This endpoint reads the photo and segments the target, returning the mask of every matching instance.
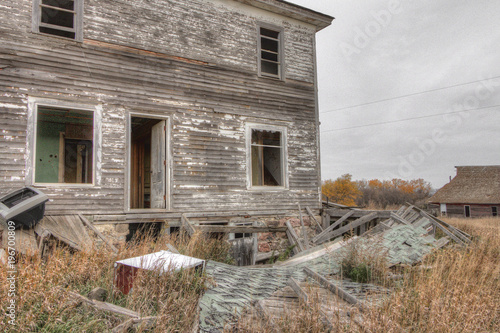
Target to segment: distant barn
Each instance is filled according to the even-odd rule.
[[[429,203],[439,205],[441,214],[442,215],[453,217],[475,217],[498,216],[498,210],[500,206],[500,165],[495,166],[457,166],[457,175],[447,184],[439,190],[429,199]]]

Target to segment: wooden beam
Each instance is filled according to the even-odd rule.
[[[358,219],[348,224],[347,225],[335,230],[327,237],[332,238],[333,238],[337,237],[350,230],[356,228],[361,225],[369,222],[374,219],[378,216],[376,212],[372,212],[374,213],[369,214]]]
[[[429,219],[431,219],[439,223],[452,230],[459,237],[465,242],[470,243],[472,238],[472,236],[457,228],[440,219],[429,214],[417,207],[414,207],[414,209],[420,212],[421,216],[423,216]]]
[[[295,232],[292,226],[288,220],[286,223],[287,229],[288,227],[287,233],[288,231],[294,240],[300,252],[304,251],[305,250],[298,236]]]
[[[293,246],[292,252],[293,250],[294,255],[298,255],[296,254],[300,253],[300,248],[299,250],[298,244],[293,237],[291,233],[287,230],[286,233],[288,239],[291,246]]]
[[[103,234],[94,226],[90,222],[90,221],[81,214],[78,214],[79,217],[85,225],[86,225],[97,234],[98,237],[102,239],[105,243],[113,252],[117,253],[119,252],[117,248],[111,244]]]
[[[354,214],[350,217],[356,218],[360,218],[361,217],[375,212],[376,213],[378,214],[378,218],[384,219],[388,219],[390,216],[391,211],[387,210],[385,211],[363,210],[354,210]],[[326,209],[325,211],[332,217],[336,218],[340,218],[341,217],[351,210],[345,209]]]
[[[302,214],[302,210],[300,204],[301,203],[298,203],[299,213],[299,215],[301,226],[302,239],[303,239],[305,247],[305,249],[308,249],[309,247],[309,242],[307,232],[304,225]]]
[[[250,226],[252,225],[247,226],[241,225],[237,226],[227,225],[202,225],[194,227],[194,228],[203,232],[207,232],[230,233],[258,233],[281,232],[286,232],[288,228],[284,227],[262,226]]]
[[[304,272],[309,276],[321,284],[321,285],[329,290],[333,293],[338,296],[345,301],[355,306],[362,312],[366,309],[364,305],[355,297],[340,287],[337,286],[330,282],[323,276],[317,273],[306,267],[305,266]]]
[[[339,219],[327,228],[321,233],[316,236],[312,239],[313,243],[316,243],[324,238],[336,227],[346,220],[356,212],[353,210],[351,210],[345,214]]]
[[[115,305],[110,303],[97,301],[98,300],[92,300],[86,297],[74,292],[69,291],[69,295],[99,310],[108,312],[133,318],[140,318],[140,314],[132,310]]]
[[[314,221],[318,226],[321,232],[322,230],[323,232],[323,229],[320,223],[318,222],[310,208],[307,205],[305,208],[311,219],[312,218]]]
[[[454,240],[454,241],[463,246],[467,245],[466,244],[466,242],[458,237],[453,232],[449,231],[446,227],[442,225],[438,222],[436,221],[430,216],[427,213],[423,212],[422,211],[423,216],[426,216],[433,225],[437,227],[441,230],[448,236]]]
[[[305,302],[308,302],[308,296],[306,292],[302,289],[297,281],[291,277],[290,278],[288,282],[288,286],[293,289],[300,299]]]
[[[195,233],[195,231],[192,225],[188,219],[185,214],[182,214],[181,216],[181,220],[182,228],[184,228],[190,237],[191,236]]]
[[[406,225],[411,225],[411,223],[407,221],[407,220],[393,212],[391,212],[390,217],[391,218],[398,222],[402,223]]]

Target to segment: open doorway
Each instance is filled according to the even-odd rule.
[[[161,209],[165,209],[167,200],[167,146],[166,142],[167,138],[166,132],[167,128],[167,122],[163,119],[158,119],[138,117],[131,117],[130,166],[130,209],[148,209],[152,208]]]

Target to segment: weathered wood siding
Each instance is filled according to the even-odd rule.
[[[465,217],[465,207],[466,205],[470,206],[470,218],[488,217],[492,217],[492,207],[497,207],[497,213],[500,209],[500,204],[483,205],[477,204],[447,204],[447,216],[452,217]]]
[[[317,152],[313,52],[314,28],[308,25],[227,1],[85,1],[84,43],[31,33],[31,0],[4,0],[0,6],[0,187],[1,193],[31,183],[25,176],[31,148],[27,143],[28,97],[37,97],[99,106],[103,110],[100,137],[102,144],[96,186],[86,187],[55,185],[41,188],[52,200],[47,206],[47,211],[121,214],[125,208],[127,177],[127,120],[130,113],[137,113],[169,116],[171,121],[171,148],[172,158],[171,208],[173,212],[206,211],[295,209],[298,201],[304,206],[320,208]],[[289,190],[267,192],[247,190],[246,177],[247,173],[245,137],[245,126],[247,122],[286,126],[288,131],[288,156]],[[284,26],[286,80],[280,81],[257,77],[257,20]]]

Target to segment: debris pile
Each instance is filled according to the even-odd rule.
[[[299,254],[284,262],[269,266],[238,267],[212,262],[207,262],[207,273],[215,279],[216,286],[205,293],[200,302],[200,332],[220,332],[226,327],[235,324],[246,309],[253,308],[251,315],[266,319],[272,325],[281,315],[286,308],[299,306],[299,301],[306,302],[311,292],[310,288],[316,289],[311,294],[321,295],[320,300],[325,312],[322,316],[322,320],[327,327],[331,326],[328,320],[330,312],[344,313],[343,321],[353,320],[356,324],[362,326],[362,313],[367,307],[376,306],[390,294],[390,290],[373,284],[359,283],[339,277],[341,269],[340,262],[344,255],[346,245],[352,242],[357,242],[362,246],[381,245],[386,251],[389,268],[399,264],[412,265],[420,263],[424,256],[453,240],[460,245],[467,245],[471,240],[470,236],[459,230],[413,206],[402,206],[397,212],[388,213],[389,218],[379,222],[372,228],[360,228],[362,232],[346,241],[342,240],[344,235],[374,220],[378,215],[372,212],[365,214],[352,210],[347,212],[329,228],[322,231],[310,241],[290,233],[296,245],[301,244],[303,249]],[[355,214],[362,215],[351,222],[348,218]],[[436,238],[437,229],[441,231],[445,237]],[[314,247],[316,241],[321,244]]]

